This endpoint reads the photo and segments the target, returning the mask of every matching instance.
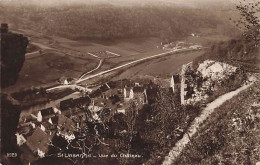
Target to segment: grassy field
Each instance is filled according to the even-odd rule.
[[[156,47],[160,45],[161,39],[153,37],[106,40],[102,40],[83,38],[77,40],[73,40],[58,36],[48,35],[43,34],[30,29],[31,28],[23,29],[11,29],[20,32],[29,37],[30,42],[36,44],[38,51],[39,47],[46,53],[42,55],[38,55],[33,58],[34,54],[30,54],[30,57],[28,56],[20,73],[20,77],[15,85],[6,89],[7,91],[12,90],[18,90],[22,88],[27,88],[33,86],[39,86],[54,82],[62,76],[68,77],[77,78],[83,73],[89,71],[97,66],[99,60],[87,54],[89,52],[110,51],[121,55],[121,57],[111,58],[106,58],[103,63],[100,69],[95,72],[97,72],[118,66],[125,63],[164,52],[166,51]],[[189,62],[203,53],[193,52],[191,53],[182,53],[146,62],[126,70],[122,73],[116,75],[117,78],[130,78],[135,76],[133,75],[150,76],[161,76],[167,78],[178,71],[182,64]],[[226,40],[226,38],[222,35],[215,34],[213,29],[202,29],[199,37],[195,37],[187,36],[183,41],[196,44],[207,45],[210,40]],[[65,52],[67,51],[74,50],[66,55],[61,50],[59,53],[59,48],[65,48]],[[86,55],[79,56],[75,54],[76,50]],[[32,47],[28,52],[36,51],[36,47]],[[46,52],[47,47],[49,49],[55,48],[54,49]],[[219,35],[216,37],[212,36],[214,35]]]
[[[45,85],[49,83],[52,83],[56,81],[63,76],[65,77],[78,78],[81,74],[87,70],[91,70],[91,69],[95,68],[98,63],[98,61],[90,58],[76,58],[62,55],[55,53],[49,53],[30,59],[26,60],[20,73],[17,81],[16,84],[5,89],[2,91],[18,90],[22,88],[28,88],[32,86],[36,86]]]
[[[129,56],[133,55],[150,51],[151,49],[155,49],[160,43],[160,39],[154,38],[138,38],[134,39],[125,39],[109,41],[107,40],[102,41],[100,40],[88,40],[90,39],[82,40],[78,40],[74,42],[72,42],[66,45],[69,47],[74,46],[72,47],[76,49],[85,52],[92,52],[106,50],[113,52],[114,52],[123,56]]]

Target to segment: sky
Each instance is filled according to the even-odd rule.
[[[240,0],[0,0],[3,4],[10,5],[22,6],[27,5],[34,5],[43,7],[58,6],[63,5],[61,6],[82,5],[88,5],[105,4],[109,4],[123,6],[127,6],[131,5],[136,6],[143,6],[148,4],[151,5],[165,5],[186,6],[193,7],[206,6],[227,5],[231,3],[234,3]]]

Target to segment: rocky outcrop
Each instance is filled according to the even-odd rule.
[[[27,48],[28,43],[28,39],[22,35],[20,34],[16,34],[1,30],[1,48],[0,46],[1,52],[1,88],[4,88],[11,85],[15,84],[19,75],[19,73],[22,67],[25,60],[26,46]]]

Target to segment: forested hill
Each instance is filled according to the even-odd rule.
[[[255,47],[254,42],[248,42],[241,38],[242,39],[233,39],[229,41],[223,42],[221,42],[217,44],[212,46],[203,56],[196,59],[195,61],[195,65],[204,60],[209,59],[224,62],[241,68],[247,71],[255,72],[259,72],[260,71],[259,62],[260,64],[260,59],[259,55],[260,53],[260,49],[259,47]]]
[[[66,8],[36,8],[22,7],[18,8],[10,7],[0,7],[0,12],[2,19],[8,20],[14,26],[22,28],[26,24],[30,24],[39,31],[49,34],[53,34],[74,39],[85,38],[112,39],[117,38],[140,37],[159,37],[166,40],[170,40],[177,39],[195,32],[196,33],[201,28],[215,28],[220,25],[224,26],[225,23],[220,20],[210,11],[201,9],[182,8],[174,7],[156,7],[152,6],[140,7],[124,7],[104,5],[104,6],[98,5],[100,6],[78,6]]]

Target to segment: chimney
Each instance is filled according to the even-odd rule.
[[[8,24],[6,23],[2,23],[1,26],[1,33],[7,33],[8,31]]]

